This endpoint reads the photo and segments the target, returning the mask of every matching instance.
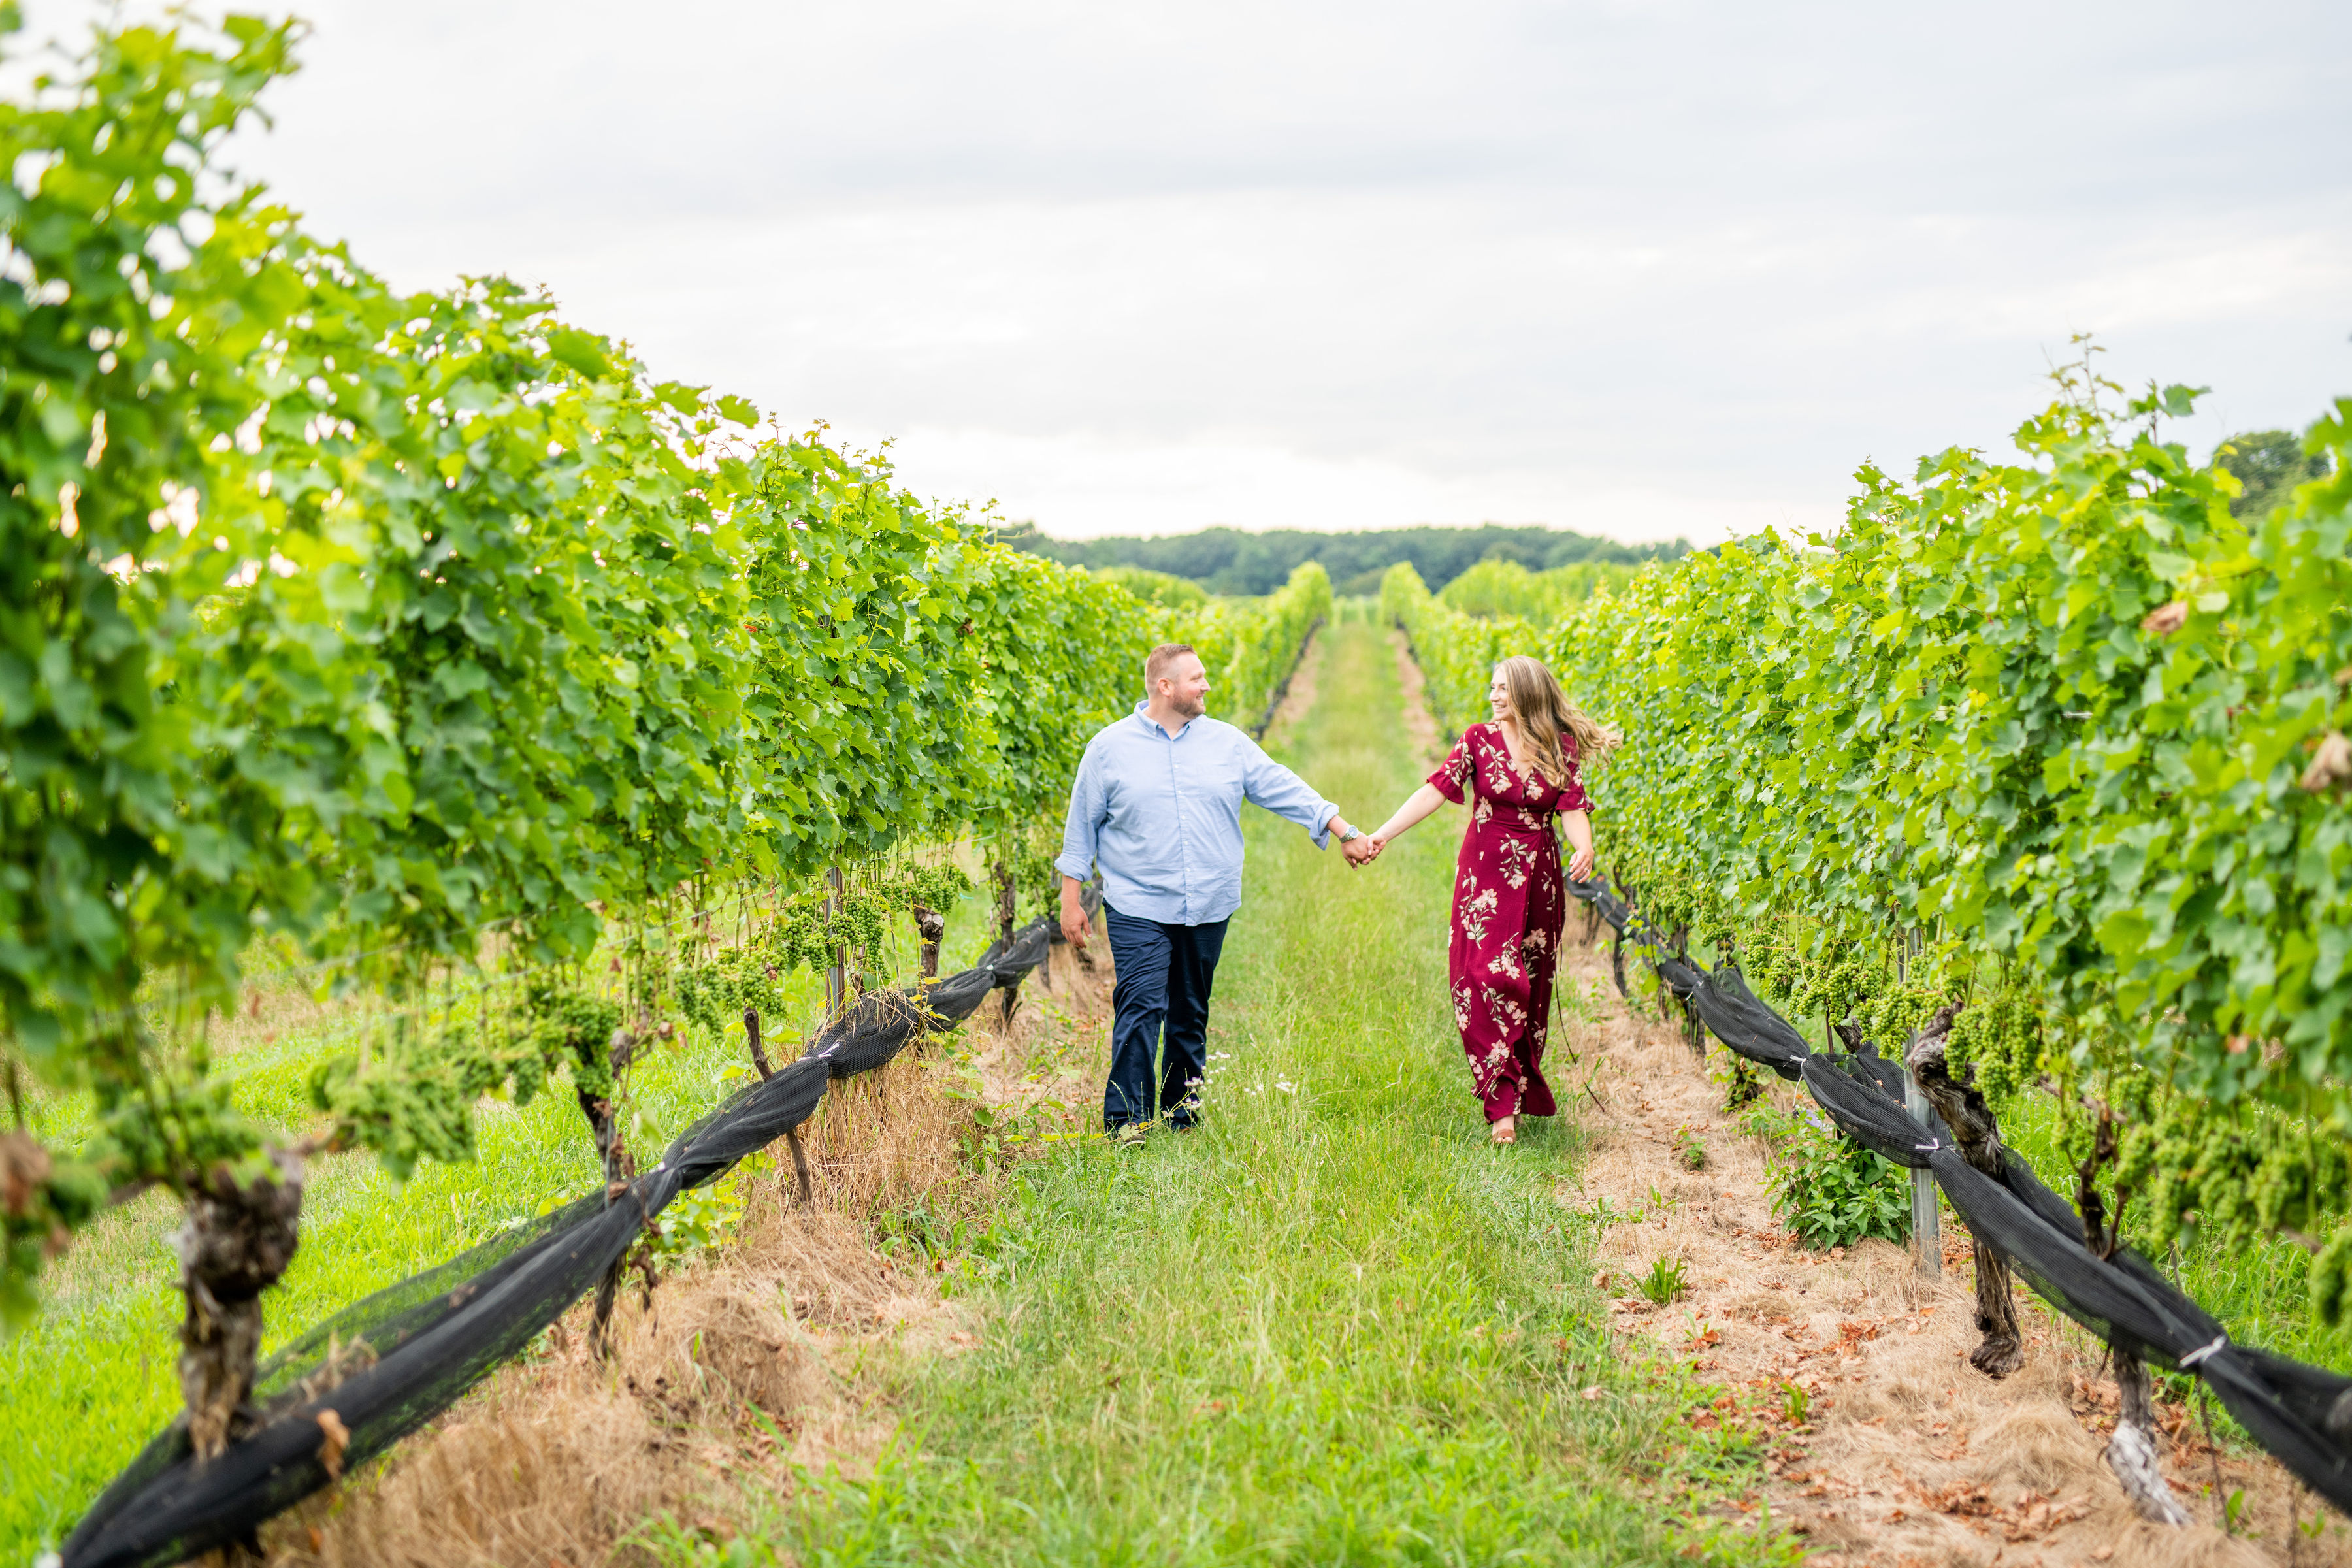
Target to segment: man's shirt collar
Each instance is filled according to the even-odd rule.
[[[1172,741],[1180,739],[1191,729],[1195,720],[1189,720],[1176,731],[1171,734],[1149,713],[1150,704],[1149,700],[1138,702],[1135,709],[1136,717],[1146,726],[1148,731],[1167,737]]]

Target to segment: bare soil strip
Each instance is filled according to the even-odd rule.
[[[1979,1337],[1972,1325],[1970,1252],[1964,1229],[1946,1212],[1942,1279],[1922,1280],[1907,1250],[1878,1240],[1821,1254],[1804,1249],[1772,1216],[1765,1179],[1768,1151],[1722,1110],[1727,1088],[1696,1060],[1675,1026],[1637,1013],[1615,994],[1606,948],[1569,946],[1560,971],[1568,1023],[1553,1045],[1552,1078],[1591,1141],[1577,1186],[1559,1200],[1589,1214],[1601,1203],[1629,1218],[1605,1228],[1601,1250],[1617,1331],[1687,1359],[1727,1391],[1704,1420],[1747,1421],[1771,1436],[1770,1481],[1740,1505],[1769,1511],[1807,1539],[1818,1568],[1962,1564],[2327,1564],[2352,1562],[2352,1534],[2334,1514],[2316,1541],[2290,1527],[2290,1514],[2307,1527],[2322,1510],[2281,1467],[2258,1453],[2208,1449],[2193,1406],[2164,1406],[2167,1479],[2200,1523],[2177,1531],[2138,1521],[2100,1456],[2117,1407],[2098,1342],[2020,1290],[2029,1355],[2023,1370],[1996,1384],[1965,1363]],[[1663,1309],[1643,1299],[1633,1284],[1660,1257],[1683,1260],[1690,1291]],[[2223,1496],[2243,1489],[2235,1538],[2223,1534],[2212,1484],[2218,1462]],[[1689,1170],[1682,1148],[1694,1139],[1706,1151],[1703,1169]],[[1790,1386],[1803,1391],[1803,1418],[1792,1420]],[[1709,1066],[1723,1072],[1727,1054],[1710,1041]],[[1797,1091],[1765,1075],[1784,1105]]]
[[[1425,700],[1425,678],[1412,656],[1408,639],[1402,630],[1391,629],[1388,637],[1396,655],[1399,679],[1402,688],[1402,705],[1407,741],[1412,755],[1418,760],[1424,759],[1433,763],[1442,760],[1447,748]]]
[[[1297,725],[1314,706],[1331,643],[1328,627],[1320,626],[1311,634],[1280,701],[1261,739],[1261,744],[1270,752],[1288,743]]]

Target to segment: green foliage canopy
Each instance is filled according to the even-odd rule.
[[[233,17],[215,35],[189,23],[96,30],[88,53],[0,113],[14,182],[0,187],[0,1068],[96,1096],[100,1134],[72,1158],[10,1134],[0,1309],[22,1310],[43,1253],[122,1187],[226,1191],[271,1173],[265,1141],[211,1075],[204,1020],[232,1005],[257,942],[295,950],[340,987],[383,986],[397,1004],[490,953],[527,971],[575,967],[611,935],[636,944],[716,889],[751,879],[793,879],[969,833],[1016,835],[1059,802],[1087,738],[1135,700],[1144,650],[1179,631],[1179,616],[1078,571],[994,542],[987,521],[920,502],[882,466],[806,437],[761,437],[749,403],[658,380],[612,342],[561,321],[551,302],[495,277],[403,295],[215,165],[222,142],[291,64],[291,27]],[[418,1019],[371,1061],[331,1062],[315,1087],[339,1138],[406,1165],[469,1150],[471,1104],[486,1091],[530,1094],[553,1068],[594,1076],[603,1037],[489,1039]],[[1314,567],[1282,595],[1221,616],[1222,669],[1235,695],[1262,702],[1330,599]],[[662,1005],[632,978],[631,1006]]]
[[[1490,557],[1473,565],[1441,589],[1438,595],[1450,608],[1482,618],[1512,618],[1535,626],[1548,626],[1596,593],[1619,589],[1631,581],[1637,568],[1621,563],[1584,563],[1534,573],[1509,558]]]

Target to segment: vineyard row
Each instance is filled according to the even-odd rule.
[[[2003,1097],[2038,1088],[2067,1109],[2075,1202],[2102,1256],[2281,1234],[2310,1249],[2310,1306],[2329,1325],[2352,1303],[2352,400],[2341,402],[2305,437],[2328,469],[2265,516],[2233,516],[2236,480],[2159,436],[2194,400],[2178,386],[2123,403],[2084,367],[2062,374],[2060,400],[2018,430],[2019,462],[1958,448],[1923,461],[1907,483],[1865,466],[1843,530],[1799,541],[1767,533],[1650,570],[1541,626],[1455,614],[1401,567],[1383,584],[1383,612],[1409,636],[1447,728],[1480,716],[1493,659],[1523,651],[1551,662],[1578,702],[1622,727],[1628,742],[1599,789],[1601,859],[1672,956],[1709,946],[1788,1015],[1889,1046],[1934,1035],[1993,1147]],[[2352,1459],[2350,1402],[2322,1421],[2333,1465]],[[2014,1325],[1999,1314],[1978,1364],[1998,1374],[2016,1363],[1991,1344]]]
[[[291,62],[295,26],[234,18],[211,36],[194,23],[100,29],[23,102],[0,102],[0,1048],[17,1126],[0,1135],[0,1317],[30,1312],[42,1266],[110,1205],[159,1187],[185,1204],[182,1384],[197,1454],[216,1453],[245,1432],[265,1297],[297,1246],[305,1161],[327,1150],[373,1149],[395,1168],[470,1152],[473,1107],[568,1077],[611,1184],[635,1179],[623,1134],[629,1061],[672,1034],[671,1012],[723,1022],[797,966],[828,970],[836,1017],[853,974],[878,983],[884,919],[909,914],[935,953],[940,910],[971,884],[951,847],[978,840],[994,867],[1003,930],[1048,889],[1041,838],[1087,737],[1139,697],[1142,655],[1162,639],[1197,643],[1217,680],[1216,710],[1247,723],[1265,712],[1331,600],[1318,566],[1264,601],[1171,611],[993,540],[989,518],[921,502],[881,462],[781,430],[744,400],[656,379],[619,343],[562,321],[551,301],[498,278],[402,293],[221,163],[224,143]],[[257,961],[292,970],[331,994],[383,997],[389,1027],[320,1065],[311,1085],[320,1124],[300,1139],[243,1116],[212,1063],[209,1025],[235,1012]],[[26,1127],[26,1098],[88,1095],[97,1131],[77,1148],[48,1148]]]

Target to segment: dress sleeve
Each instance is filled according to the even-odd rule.
[[[1475,773],[1475,763],[1471,752],[1469,734],[1466,731],[1444,761],[1425,781],[1454,804],[1462,804]]]
[[[1555,804],[1555,811],[1563,814],[1573,811],[1591,811],[1593,807],[1581,782],[1580,763],[1573,737],[1562,734],[1566,775]]]

